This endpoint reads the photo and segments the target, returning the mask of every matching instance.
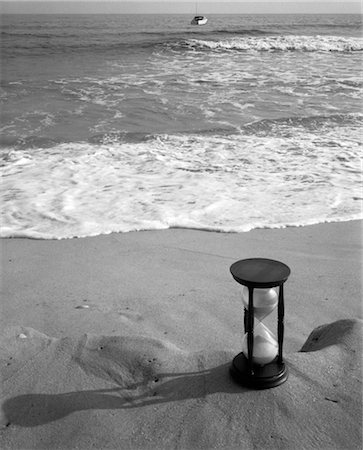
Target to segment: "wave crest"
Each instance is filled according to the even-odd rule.
[[[184,42],[182,45],[193,50],[205,50],[224,51],[228,50],[247,51],[295,51],[318,52],[340,52],[363,51],[363,39],[359,38],[335,36],[317,36],[266,36],[262,37],[248,36],[216,41],[212,40],[190,39]]]

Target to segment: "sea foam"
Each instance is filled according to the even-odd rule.
[[[358,130],[354,138],[351,128],[340,127],[320,133],[295,128],[290,137],[248,134],[204,135],[158,135],[141,142],[65,143],[42,149],[2,150],[3,189],[1,237],[67,238],[119,232],[180,227],[229,232],[242,232],[257,228],[272,228],[361,218],[359,179],[359,156],[361,149]]]

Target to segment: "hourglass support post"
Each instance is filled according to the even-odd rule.
[[[282,364],[283,360],[283,349],[284,327],[284,292],[283,285],[282,283],[279,287],[278,308],[278,363]]]
[[[247,332],[248,360],[248,371],[251,376],[253,373],[253,355],[254,333],[254,312],[253,297],[253,293],[254,287],[248,287],[249,295],[248,311],[247,320],[248,325]]]
[[[248,312],[247,308],[244,308],[244,333],[247,333],[248,327]]]

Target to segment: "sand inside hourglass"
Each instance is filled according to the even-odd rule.
[[[261,321],[274,310],[278,302],[278,296],[274,288],[270,288],[268,289],[254,289],[253,293],[254,313],[255,318]],[[249,297],[249,293],[248,289],[245,285],[242,290],[242,298],[245,308],[248,309]]]
[[[278,353],[278,345],[276,340],[274,336],[271,332],[263,323],[259,323],[254,331],[253,350],[253,362],[257,364],[262,366],[271,362],[275,359]],[[242,351],[247,358],[248,356],[247,332],[244,336],[242,346]]]

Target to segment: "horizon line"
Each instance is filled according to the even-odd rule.
[[[38,12],[6,12],[0,14],[5,15],[189,15],[191,14],[187,12],[166,12],[164,13],[160,12],[156,13],[152,12],[130,12],[126,13],[114,12],[86,12],[88,13],[80,12],[44,12],[46,13]],[[210,16],[216,15],[220,16],[221,15],[362,15],[358,12],[341,13],[321,12],[317,13],[309,12],[260,12],[232,13],[225,12],[223,13],[214,13],[202,14]],[[70,0],[63,0],[68,1]]]
[[[194,14],[194,1],[150,1],[138,0],[134,2],[126,1],[120,2],[113,0],[55,0],[51,1],[29,0],[16,0],[12,1],[6,0],[0,0],[0,14],[19,14],[24,15],[29,14],[36,15],[63,14],[67,15],[74,14],[120,14],[124,15],[129,14],[135,15],[144,14],[174,15]],[[307,15],[322,14],[326,15],[333,14],[340,14],[345,15],[362,13],[362,4],[358,1],[309,1],[269,2],[264,0],[255,2],[251,1],[242,2],[238,1],[224,1],[207,0],[200,3],[198,13],[205,14],[223,14],[227,15],[238,14],[284,14]]]

